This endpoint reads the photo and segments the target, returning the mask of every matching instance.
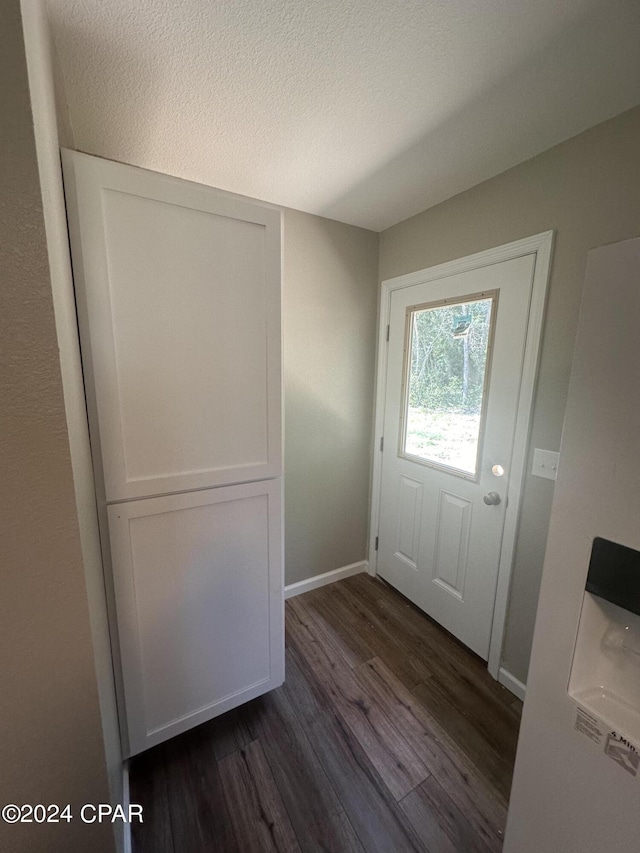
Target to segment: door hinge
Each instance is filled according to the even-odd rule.
[[[375,551],[378,551],[379,538],[380,537],[376,536],[375,543]]]
[[[387,343],[389,341],[390,333],[390,325],[387,325],[386,334],[386,339]]]
[[[384,446],[384,436],[382,436],[380,440],[380,450],[382,453]]]

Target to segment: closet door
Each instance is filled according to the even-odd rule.
[[[75,152],[62,151],[85,371],[93,378],[87,385],[93,444],[99,447],[98,481],[103,478],[107,502],[277,477],[281,472],[281,429],[280,212],[197,184]]]
[[[125,752],[131,756],[280,685],[284,678],[283,653],[283,618],[280,480],[274,480],[121,503],[108,507],[114,582],[126,712]]]

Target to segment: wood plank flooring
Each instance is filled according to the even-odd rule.
[[[382,581],[361,574],[289,600],[286,607],[287,649],[286,683],[280,688],[135,758],[130,767],[131,801],[144,807],[144,824],[134,824],[134,853],[381,853],[495,853],[501,851],[522,703],[489,676],[484,663]]]

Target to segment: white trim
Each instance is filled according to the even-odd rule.
[[[539,357],[547,287],[549,278],[554,231],[548,231],[533,236],[426,269],[383,281],[381,287],[378,338],[372,488],[371,520],[369,546],[370,573],[375,576],[377,568],[376,538],[378,534],[382,472],[382,459],[379,451],[384,425],[384,404],[386,393],[387,351],[386,329],[389,322],[391,295],[394,291],[531,254],[536,254],[520,392],[518,404],[509,489],[499,567],[488,663],[488,671],[495,679],[499,679],[499,673],[516,536],[521,504],[529,439],[529,432]]]
[[[554,231],[549,231],[537,236],[536,258],[519,399],[509,485],[508,504],[506,509],[495,601],[488,665],[489,672],[494,678],[498,678],[501,661],[517,532],[519,522],[528,451],[530,426],[532,416],[544,318],[547,289],[550,273]]]
[[[122,804],[125,814],[129,815],[129,807],[131,802],[130,793],[129,760],[124,760],[122,767]],[[132,853],[132,832],[130,823],[123,823],[123,853]],[[144,819],[144,811],[143,813],[143,821]]]
[[[498,682],[508,689],[524,703],[526,691],[526,685],[514,676],[507,670],[503,667],[500,667],[498,673]]]
[[[369,562],[365,560],[356,563],[350,564],[322,574],[285,586],[285,600],[315,589],[338,581],[356,574],[369,571]]]

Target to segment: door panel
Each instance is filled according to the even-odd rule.
[[[89,403],[99,441],[107,502],[272,477],[281,474],[280,373],[280,212],[256,204],[238,201],[208,188],[73,152],[65,157],[66,192],[76,200],[69,208],[85,363],[91,367],[94,381]]]
[[[283,604],[281,585],[280,486],[278,479],[263,482],[122,503],[108,507],[123,680],[125,685],[129,755],[136,753],[238,705],[281,683],[284,675],[282,654]]]
[[[396,553],[398,557],[403,558],[413,569],[417,567],[420,536],[420,530],[422,507],[423,485],[418,481],[401,474],[400,479],[398,520],[398,541]]]
[[[467,571],[470,525],[472,505],[471,501],[445,491],[440,492],[435,535],[435,553],[433,577],[435,583],[460,600],[464,600],[464,590]]]
[[[392,291],[387,368],[379,534],[378,573],[486,660],[488,653],[523,361],[535,256],[528,255],[475,270]],[[454,342],[449,351],[465,346],[464,336],[475,321],[487,326],[475,341],[479,347],[476,367],[466,362],[467,379],[475,381],[475,397],[466,408],[449,402],[459,400],[463,374],[449,371],[450,386],[441,397],[436,386],[420,398],[412,397],[410,385],[416,374],[412,331],[418,313],[432,311],[429,323]],[[494,490],[500,494],[501,503],[487,506],[483,497]],[[499,478],[491,470],[497,464],[505,470]],[[486,316],[489,302],[493,304],[491,326]],[[486,375],[479,375],[481,363],[486,363]],[[474,378],[469,375],[472,368],[479,372]]]

